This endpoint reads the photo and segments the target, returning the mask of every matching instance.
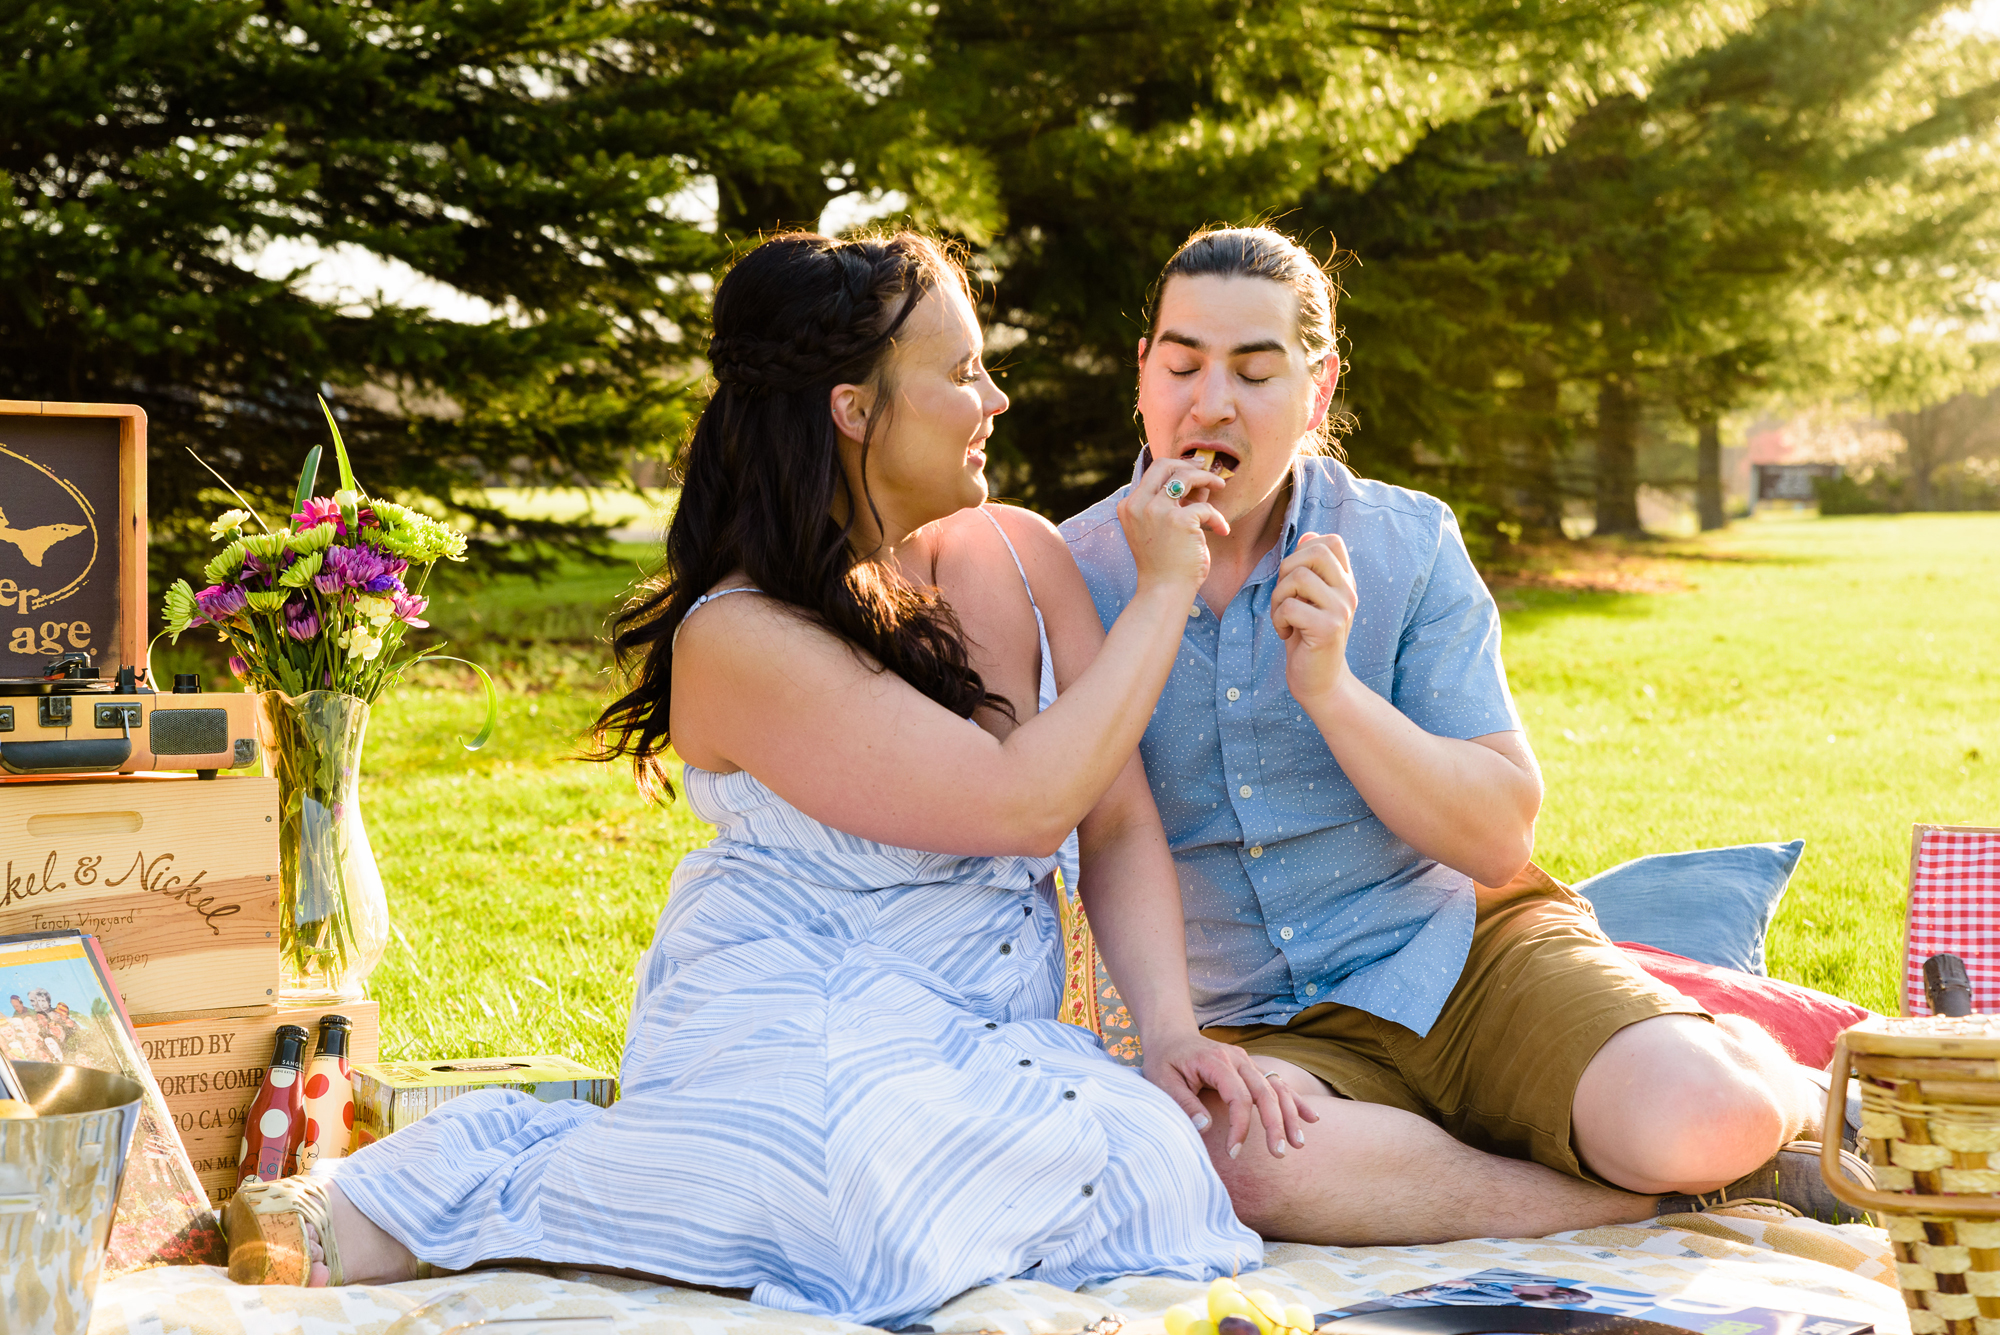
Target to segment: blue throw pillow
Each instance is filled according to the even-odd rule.
[[[1645,944],[1702,962],[1765,976],[1764,937],[1803,850],[1803,839],[1646,856],[1618,865],[1575,885],[1574,889],[1592,902],[1603,930],[1612,940]]]

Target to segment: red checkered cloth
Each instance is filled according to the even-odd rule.
[[[1974,1013],[2000,1012],[2000,828],[1919,825],[1914,828],[1904,959],[1904,1013],[1913,1017],[1931,1014],[1924,987],[1923,963],[1931,955],[1948,952],[1964,959],[1971,982]]]

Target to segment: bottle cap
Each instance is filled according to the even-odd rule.
[[[273,1066],[289,1066],[302,1069],[304,1064],[306,1045],[312,1037],[307,1030],[297,1025],[288,1024],[279,1026],[276,1032]]]
[[[344,1057],[348,1052],[352,1023],[347,1017],[335,1014],[321,1016],[319,1023],[319,1054],[325,1056]]]

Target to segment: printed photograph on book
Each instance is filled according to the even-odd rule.
[[[220,1230],[158,1086],[137,1043],[95,938],[77,932],[0,936],[0,995],[8,999],[0,1018],[0,1047],[11,1061],[68,1064],[121,1074],[136,1080],[143,1089],[139,1123],[124,1176],[106,1262],[107,1275],[163,1264],[225,1264],[226,1252]]]

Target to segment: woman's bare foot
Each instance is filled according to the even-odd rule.
[[[402,1244],[348,1202],[335,1181],[326,1184],[330,1218],[346,1284],[393,1283],[418,1278],[418,1259]],[[324,1260],[324,1249],[315,1229],[308,1223],[305,1232],[311,1264],[308,1286],[325,1286],[331,1274]]]

